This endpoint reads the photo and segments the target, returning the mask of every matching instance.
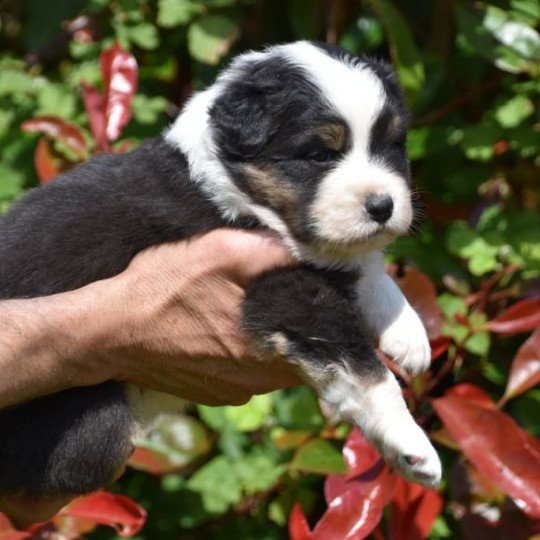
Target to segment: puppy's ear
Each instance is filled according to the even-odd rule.
[[[237,77],[226,85],[223,93],[214,103],[209,112],[214,132],[214,136],[219,148],[227,157],[240,160],[252,158],[258,154],[279,128],[281,117],[285,109],[284,86],[279,68],[274,70],[266,63],[259,65],[252,65],[247,68]]]

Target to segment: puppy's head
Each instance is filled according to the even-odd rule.
[[[279,232],[299,253],[328,261],[349,260],[364,252],[382,247],[408,230],[412,219],[409,166],[405,146],[407,120],[402,95],[391,68],[386,64],[370,60],[362,60],[339,48],[298,42],[240,56],[210,90],[197,97],[187,106],[186,113],[199,109],[205,118],[203,153],[201,135],[194,134],[199,143],[186,143],[186,133],[178,137],[197,179],[228,216],[253,215],[265,225]],[[191,123],[199,122],[193,113]]]

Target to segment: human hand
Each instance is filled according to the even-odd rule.
[[[278,359],[255,357],[240,329],[241,309],[247,285],[259,275],[271,269],[294,264],[293,259],[272,235],[260,232],[233,230],[217,230],[189,241],[155,247],[139,254],[124,273],[117,277],[111,291],[117,308],[104,323],[108,331],[100,348],[117,370],[114,378],[176,395],[188,400],[211,405],[244,403],[253,395],[302,382],[291,367]]]

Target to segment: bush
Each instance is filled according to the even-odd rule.
[[[400,372],[410,409],[437,445],[446,471],[440,494],[405,482],[388,469],[357,430],[332,423],[309,388],[296,388],[254,398],[243,407],[196,407],[184,417],[164,419],[152,435],[140,441],[129,471],[108,493],[98,493],[69,506],[65,516],[16,537],[0,515],[1,538],[45,538],[55,528],[61,538],[76,538],[102,523],[116,526],[117,533],[151,539],[190,538],[259,538],[326,539],[364,538],[406,540],[426,538],[527,539],[540,532],[540,389],[540,248],[539,186],[540,132],[540,6],[537,0],[446,1],[334,0],[68,0],[47,3],[30,0],[0,6],[0,146],[0,209],[4,210],[25,190],[100,151],[123,151],[165,128],[192,90],[206,86],[234,53],[266,44],[304,38],[337,42],[356,53],[388,57],[394,62],[413,115],[407,146],[427,218],[413,236],[399,240],[388,253],[389,269],[421,315],[429,331],[433,353],[432,370],[412,379]],[[123,113],[118,121],[109,114],[111,80],[120,70],[131,85],[119,98]],[[113,538],[111,529],[97,529],[88,538]]]

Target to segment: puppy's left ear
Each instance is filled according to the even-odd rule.
[[[213,129],[213,134],[220,150],[230,159],[242,160],[252,158],[258,154],[278,129],[281,119],[286,107],[286,99],[284,99],[284,81],[279,69],[266,62],[249,66],[243,69],[232,81],[227,83],[222,94],[214,103],[209,112]]]

